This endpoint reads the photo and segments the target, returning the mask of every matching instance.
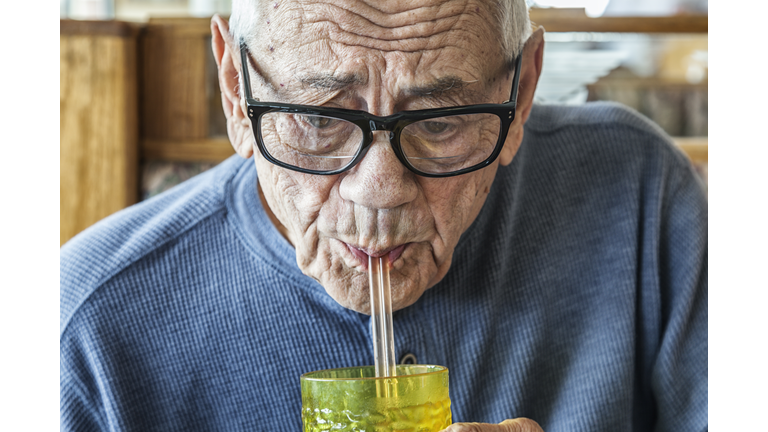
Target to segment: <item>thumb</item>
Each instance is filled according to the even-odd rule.
[[[540,426],[535,421],[525,418],[519,418],[506,420],[497,425],[485,423],[457,423],[445,429],[443,432],[543,432]]]
[[[518,418],[511,420],[506,420],[499,424],[499,426],[506,427],[506,429],[500,429],[500,431],[511,432],[544,432],[540,426],[537,422],[526,418]]]

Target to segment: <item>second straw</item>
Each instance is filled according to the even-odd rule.
[[[389,260],[386,254],[382,257],[374,258],[369,256],[369,278],[373,349],[375,362],[375,372],[377,377],[391,377],[396,375],[394,352],[394,342],[392,320],[391,291],[389,277]]]

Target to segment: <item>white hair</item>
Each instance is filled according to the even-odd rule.
[[[507,57],[507,61],[511,63],[514,58],[520,55],[525,44],[532,32],[528,9],[527,0],[491,0],[496,2],[495,14],[502,30],[502,48]],[[259,0],[233,0],[230,24],[230,32],[234,41],[238,42],[242,39],[251,47],[262,27],[263,11],[268,2]]]
[[[508,59],[510,61],[520,55],[526,42],[532,33],[532,28],[526,0],[498,0],[498,14],[497,18],[501,26],[503,35],[502,42],[502,48]]]

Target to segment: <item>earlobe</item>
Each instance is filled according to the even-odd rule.
[[[523,137],[523,128],[520,124],[518,128],[513,124],[508,133],[503,147],[498,158],[499,162],[502,166],[506,166],[511,163],[519,148]]]
[[[212,49],[218,70],[218,77],[223,109],[227,122],[227,130],[230,141],[236,152],[244,158],[248,158],[253,154],[252,137],[250,130],[250,124],[245,114],[244,102],[238,92],[239,84],[240,62],[235,53],[239,53],[239,49],[235,49],[233,40],[230,35],[227,21],[215,14],[211,21],[212,43]]]

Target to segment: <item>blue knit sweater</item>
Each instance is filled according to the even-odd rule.
[[[393,315],[397,357],[412,352],[419,362],[449,367],[453,420],[495,422],[524,415],[539,422],[545,431],[701,431],[707,429],[707,203],[702,188],[685,156],[673,147],[659,129],[635,113],[617,105],[600,103],[578,107],[534,106],[521,148],[511,166],[501,167],[483,210],[460,240],[448,275],[413,305]],[[342,308],[315,281],[299,272],[293,249],[270,222],[257,197],[254,163],[234,157],[172,190],[113,215],[80,234],[61,249],[61,431],[121,430],[130,431],[295,431],[301,428],[299,375],[312,370],[373,363],[368,316]]]

